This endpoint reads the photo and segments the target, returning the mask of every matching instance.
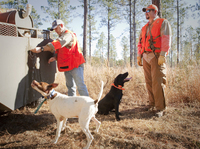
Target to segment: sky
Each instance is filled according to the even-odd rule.
[[[128,29],[129,25],[125,22],[119,23],[121,24],[116,25],[115,29],[111,31],[111,33],[116,39],[116,45],[117,49],[118,59],[121,59],[121,52],[122,50],[120,42],[121,42],[121,33],[124,32],[125,29]],[[69,25],[69,29],[76,33],[80,46],[84,45],[83,44],[83,37],[80,35],[83,34],[82,24],[83,26],[83,18],[79,17],[75,17],[77,18],[73,18],[72,22],[69,22],[68,27]],[[28,3],[32,5],[33,5],[37,12],[41,17],[45,17],[46,16],[41,9],[41,6],[48,6],[47,0],[28,0]],[[193,25],[191,26],[196,27],[200,26],[197,21],[191,18],[185,22],[186,24],[186,26]],[[195,5],[196,3],[200,3],[200,0],[182,0],[186,2],[188,6],[191,5]],[[104,32],[105,36],[107,36],[107,28],[105,27],[99,28],[99,25],[97,25],[98,30],[100,36],[101,32]],[[43,24],[44,25],[40,26],[40,29],[46,29],[49,27],[51,27],[51,24],[46,22],[42,22]],[[73,7],[74,6],[80,5],[80,2],[77,0],[71,0],[70,3]],[[94,51],[96,47],[97,40],[93,42],[92,43],[92,51]],[[79,14],[83,14],[84,12],[84,10],[83,9],[79,7],[77,11],[78,11]],[[129,37],[129,33],[128,33],[126,34],[125,34],[128,39]],[[144,18],[145,20],[145,15]],[[97,19],[99,22],[98,18]],[[3,0],[0,0],[1,1]],[[142,8],[141,9],[142,11]]]

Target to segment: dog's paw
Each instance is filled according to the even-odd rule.
[[[95,129],[94,133],[98,133],[99,131],[99,129]]]
[[[118,121],[120,121],[120,118],[118,117],[115,119]]]
[[[54,144],[56,144],[57,143],[57,139],[55,139],[51,142]]]
[[[63,132],[64,131],[66,127],[62,127],[61,132]]]

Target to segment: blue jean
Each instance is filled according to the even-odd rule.
[[[83,74],[84,68],[81,66],[77,67],[79,68],[75,68],[70,71],[68,71],[64,72],[66,80],[66,85],[68,89],[68,96],[76,96],[76,85],[78,90],[78,91],[81,96],[89,96],[87,88],[84,82],[84,79]]]

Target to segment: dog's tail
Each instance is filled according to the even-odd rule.
[[[98,99],[93,102],[97,105],[100,100],[103,93],[103,88],[104,82],[102,80],[101,88]]]

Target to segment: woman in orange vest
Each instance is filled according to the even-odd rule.
[[[156,116],[160,117],[163,116],[163,113],[166,107],[164,91],[164,87],[166,83],[166,70],[165,57],[171,46],[171,27],[169,23],[166,19],[160,18],[158,16],[158,7],[152,4],[147,7],[148,8],[143,8],[143,13],[144,11],[146,15],[146,19],[150,21],[146,24],[146,25],[142,27],[139,39],[138,47],[138,51],[137,62],[139,66],[143,66],[145,78],[146,86],[148,91],[149,99],[149,103],[148,108],[149,110],[153,110],[155,112]],[[143,59],[143,65],[142,62],[142,57]]]
[[[57,60],[57,65],[58,69],[60,72],[64,72],[66,80],[66,85],[68,89],[68,96],[75,96],[76,94],[76,84],[80,95],[83,96],[89,96],[87,88],[84,82],[83,72],[84,68],[83,67],[83,63],[85,63],[85,61],[79,46],[77,39],[76,34],[66,29],[62,20],[55,20],[54,22],[53,20],[51,31],[55,30],[55,31],[59,36],[59,38],[49,43],[45,46],[41,47],[37,47],[29,51],[31,51],[35,53],[39,53],[44,51],[48,51],[55,52],[56,56],[49,59],[48,63],[50,63],[56,60]]]

